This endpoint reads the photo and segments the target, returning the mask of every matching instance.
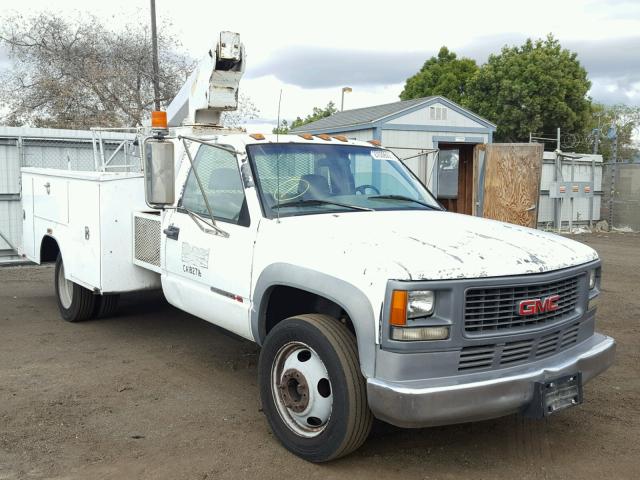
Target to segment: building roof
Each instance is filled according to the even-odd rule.
[[[310,123],[298,127],[291,130],[293,132],[303,132],[320,130],[327,131],[335,130],[339,131],[341,128],[361,125],[364,128],[371,124],[390,116],[397,114],[423,104],[429,103],[436,99],[438,99],[457,108],[465,112],[470,116],[495,127],[495,125],[483,118],[449,100],[444,97],[438,96],[431,96],[415,99],[395,102],[386,104],[343,111]]]

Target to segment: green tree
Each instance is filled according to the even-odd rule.
[[[334,102],[330,101],[325,108],[318,107],[314,107],[312,113],[308,115],[303,119],[299,116],[288,125],[288,121],[283,120],[280,125],[272,130],[273,133],[286,134],[291,130],[303,125],[328,117],[338,112]]]
[[[503,47],[500,54],[490,56],[487,62],[470,81],[466,105],[472,110],[497,124],[495,140],[511,142],[528,140],[529,132],[544,133],[554,132],[559,126],[565,134],[579,134],[584,132],[590,120],[591,100],[586,96],[591,84],[587,77],[587,73],[578,60],[577,54],[561,47],[560,43],[551,34],[546,39],[528,40],[521,46]]]
[[[597,137],[598,141],[598,153],[602,154],[604,159],[608,161],[613,160],[612,155],[614,139],[609,136],[610,130],[614,127],[617,138],[617,161],[629,161],[640,152],[639,146],[635,139],[640,129],[640,107],[621,104],[613,105],[605,105],[597,103],[592,106],[592,114],[584,134],[576,143],[575,150],[579,152],[591,152]]]
[[[449,51],[447,47],[443,46],[438,53],[437,57],[432,57],[426,61],[420,70],[406,81],[405,86],[400,95],[401,100],[406,100],[435,95],[441,95],[455,102],[464,104],[470,79],[478,72],[478,66],[474,60],[467,58],[458,59],[454,52]]]

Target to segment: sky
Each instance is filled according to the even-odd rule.
[[[336,1],[308,2],[235,0],[231,2],[182,0],[156,0],[157,15],[171,20],[173,34],[177,35],[190,55],[199,59],[216,42],[217,32],[227,30],[240,32],[247,53],[246,72],[240,87],[259,109],[260,117],[247,126],[250,131],[269,131],[276,123],[279,93],[282,89],[281,118],[290,120],[310,113],[314,106],[323,106],[332,100],[339,108],[342,86],[350,86],[354,91],[345,95],[345,109],[355,108],[397,101],[405,80],[444,45],[457,53],[484,63],[490,53],[497,53],[503,45],[521,44],[528,37],[539,38],[551,33],[567,48],[576,51],[592,82],[591,97],[598,102],[640,105],[640,0],[539,0],[535,2],[515,0],[389,1]],[[26,15],[52,9],[64,15],[77,16],[88,10],[115,26],[137,18],[148,23],[148,0],[111,0],[104,2],[81,0],[21,0],[11,3],[11,10]],[[4,1],[0,13],[9,12]]]

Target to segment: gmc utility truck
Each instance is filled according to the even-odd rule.
[[[367,438],[374,417],[401,427],[422,427],[475,421],[517,413],[542,418],[583,402],[583,385],[613,363],[615,340],[595,332],[597,298],[600,292],[601,265],[595,250],[560,236],[486,219],[446,212],[427,189],[395,155],[375,142],[353,141],[339,135],[250,135],[220,127],[220,113],[236,108],[238,84],[244,68],[244,51],[237,34],[222,32],[218,45],[210,51],[165,113],[154,113],[150,132],[143,140],[142,173],[64,171],[23,168],[24,254],[36,263],[55,261],[55,290],[62,318],[74,322],[113,314],[120,293],[161,288],[170,304],[260,345],[259,386],[264,413],[275,435],[291,452],[315,463],[334,459],[357,449]]]

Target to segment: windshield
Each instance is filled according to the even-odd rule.
[[[439,204],[427,190],[391,152],[375,147],[291,143],[283,144],[249,145],[247,149],[251,159],[265,212],[269,217],[280,216],[302,215],[340,211],[402,210],[441,210]]]

